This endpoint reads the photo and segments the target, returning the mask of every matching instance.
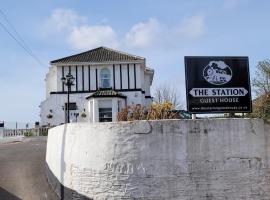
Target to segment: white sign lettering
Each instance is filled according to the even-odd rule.
[[[249,93],[248,92],[245,88],[193,88],[189,93],[194,97],[216,97],[233,96],[244,96]]]

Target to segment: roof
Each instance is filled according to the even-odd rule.
[[[65,63],[84,62],[101,62],[120,61],[133,61],[144,60],[144,58],[116,50],[105,47],[100,47],[88,51],[73,55],[59,59],[51,61],[51,64],[58,63]]]
[[[113,97],[126,98],[126,96],[111,89],[100,89],[98,90],[92,94],[86,97],[86,99],[92,98],[103,97]]]

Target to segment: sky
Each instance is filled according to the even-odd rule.
[[[45,76],[48,71],[50,61],[56,59],[85,51],[101,46],[112,48],[140,56],[145,57],[147,65],[155,70],[154,82],[152,88],[166,84],[176,88],[185,105],[185,98],[184,56],[249,56],[251,80],[254,75],[257,63],[262,60],[270,58],[270,28],[269,24],[270,14],[269,9],[270,1],[264,0],[257,1],[253,0],[191,0],[187,1],[181,0],[115,0],[111,1],[105,0],[78,0],[74,1],[54,0],[39,1],[33,0],[27,0],[23,1],[15,0],[4,1],[0,0],[0,81],[0,121],[19,122],[32,122],[39,121],[39,105],[45,98]],[[26,44],[24,49],[8,34],[6,29],[21,43]],[[26,51],[30,51],[31,57]]]

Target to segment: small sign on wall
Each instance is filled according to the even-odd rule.
[[[185,59],[186,86],[187,108],[190,113],[213,113],[236,112],[252,112],[251,94],[249,72],[249,66],[248,57],[196,57],[186,56]]]

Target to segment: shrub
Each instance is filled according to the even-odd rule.
[[[253,112],[248,114],[247,113],[247,117],[257,118],[261,118],[268,122],[270,122],[270,94],[266,94],[259,97],[253,101]]]
[[[28,131],[24,133],[24,136],[29,137],[33,136],[33,135],[32,131]]]
[[[86,117],[86,113],[82,112],[84,113],[81,113],[81,117],[84,118]]]
[[[40,135],[43,136],[48,136],[48,129],[40,129]]]
[[[124,121],[143,120],[149,120],[168,119],[175,119],[176,117],[176,113],[172,112],[173,108],[174,108],[172,104],[169,102],[164,102],[162,103],[153,103],[147,108],[138,104],[136,105],[129,106],[125,108],[124,108],[118,113],[117,117],[118,121]]]
[[[176,113],[172,112],[173,108],[174,108],[172,104],[173,103],[168,102],[165,102],[161,103],[153,103],[149,106],[148,110],[147,119],[150,120],[167,119],[175,119],[176,117]]]

